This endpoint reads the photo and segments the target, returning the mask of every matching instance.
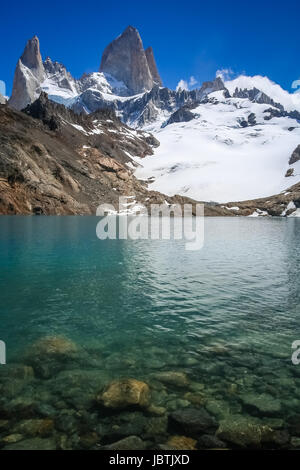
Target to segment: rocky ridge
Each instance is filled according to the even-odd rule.
[[[79,115],[62,105],[50,101],[44,92],[33,104],[27,106],[23,112],[14,111],[7,106],[0,105],[0,214],[42,214],[49,215],[86,214],[95,214],[100,203],[113,204],[118,210],[119,196],[129,197],[133,211],[136,204],[144,204],[147,208],[153,203],[166,205],[190,203],[196,205],[195,201],[179,196],[169,197],[154,191],[148,191],[147,185],[136,179],[133,174],[136,164],[134,157],[138,156],[142,158],[153,153],[153,148],[160,144],[150,133],[132,130],[122,123],[112,110],[101,110],[88,115]],[[206,205],[207,215],[229,215],[230,211]]]

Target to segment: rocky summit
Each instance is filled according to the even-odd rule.
[[[38,96],[39,85],[44,81],[45,73],[40,52],[39,39],[35,36],[30,40],[28,41],[22,55],[17,64],[14,77],[12,96],[9,101],[10,106],[16,109],[21,109],[23,108],[35,100]]]
[[[155,83],[161,83],[155,63],[152,49],[145,52],[141,38],[136,28],[128,26],[124,32],[107,46],[103,54],[99,72],[108,73],[123,83],[131,90],[134,95],[151,89]]]

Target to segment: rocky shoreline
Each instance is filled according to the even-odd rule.
[[[43,450],[52,449],[141,450],[254,449],[300,449],[300,415],[295,412],[287,416],[274,392],[268,383],[265,391],[247,392],[240,395],[234,382],[225,393],[234,405],[230,411],[218,395],[213,399],[208,399],[206,385],[195,381],[183,370],[167,370],[163,367],[143,378],[111,376],[111,355],[105,356],[105,350],[93,348],[87,351],[65,337],[51,336],[40,339],[27,350],[21,362],[0,367],[0,446],[2,450],[30,449]],[[133,359],[129,356],[123,358],[124,375],[130,372]],[[224,347],[218,346],[215,354],[227,354]]]

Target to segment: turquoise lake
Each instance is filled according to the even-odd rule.
[[[183,241],[109,240],[101,241],[96,238],[97,217],[41,217],[1,216],[0,221],[0,290],[1,294],[0,339],[6,342],[8,364],[0,366],[0,384],[3,388],[0,400],[0,419],[10,418],[10,428],[3,431],[2,436],[15,433],[21,418],[14,414],[13,399],[23,397],[34,400],[34,412],[22,416],[23,420],[50,417],[56,424],[57,415],[90,410],[84,421],[84,435],[93,431],[99,438],[98,447],[133,433],[149,443],[148,448],[164,444],[173,433],[170,427],[152,436],[141,426],[130,432],[110,434],[108,417],[103,415],[104,430],[98,431],[102,415],[94,408],[93,398],[101,388],[114,379],[129,377],[144,381],[150,385],[153,404],[163,409],[161,416],[189,407],[204,408],[218,423],[233,416],[267,425],[289,436],[286,440],[300,436],[300,425],[295,427],[295,417],[300,416],[300,365],[292,365],[292,342],[300,339],[300,282],[299,277],[300,255],[300,220],[281,218],[205,218],[205,246],[199,251],[185,251]],[[45,337],[64,337],[77,345],[80,351],[73,361],[63,361],[46,369],[34,361],[34,344]],[[82,448],[82,419],[74,420],[74,429],[54,425],[53,432],[42,439],[55,448],[61,448],[61,435],[67,436],[69,448]],[[9,371],[14,364],[28,364],[34,368],[34,378],[26,380]],[[178,372],[188,379],[186,384],[164,376],[163,372]],[[134,410],[129,420],[148,418],[143,410]],[[21,446],[35,435],[28,433],[14,446]],[[17,382],[11,388],[7,387],[8,380]],[[41,405],[48,406],[49,412],[41,411]],[[109,420],[118,420],[124,411]]]

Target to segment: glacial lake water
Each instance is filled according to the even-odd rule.
[[[164,410],[162,416],[186,408],[203,408],[219,422],[229,417],[244,417],[286,431],[292,438],[300,433],[294,425],[295,417],[300,416],[300,365],[292,365],[292,342],[300,339],[300,284],[299,277],[300,255],[300,219],[277,218],[205,218],[205,245],[201,251],[185,251],[183,241],[165,240],[98,240],[96,236],[97,217],[41,217],[1,216],[0,221],[0,290],[1,294],[0,339],[6,342],[7,365],[0,365],[0,419],[10,417],[10,428],[0,432],[0,437],[16,432],[20,419],[52,417],[55,427],[46,439],[59,449],[58,439],[65,435],[70,448],[79,448],[83,422],[75,421],[73,430],[55,425],[58,414],[90,410],[85,423],[85,434],[92,431],[104,435],[103,442],[108,443],[133,433],[144,439],[144,428],[113,435],[106,431],[107,417],[103,417],[104,431],[97,431],[101,417],[93,405],[93,399],[102,387],[113,379],[129,377],[144,381],[150,385],[153,403]],[[6,372],[14,364],[36,364],[34,345],[44,337],[63,337],[75,343],[80,351],[73,361],[40,365],[30,379]],[[23,398],[34,400],[34,410],[20,417],[12,402]],[[147,434],[150,445],[163,444],[172,432],[165,430],[153,436]],[[30,441],[26,432],[19,443]],[[8,376],[13,385],[8,387]]]

